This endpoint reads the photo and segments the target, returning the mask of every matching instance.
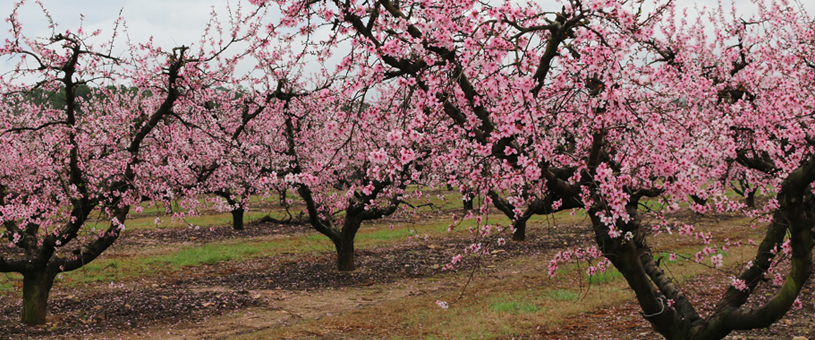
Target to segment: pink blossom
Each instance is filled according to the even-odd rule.
[[[367,196],[372,194],[375,188],[372,183],[369,183],[369,184],[362,188],[362,193]]]
[[[792,240],[788,239],[782,244],[782,249],[785,254],[789,254],[792,252],[791,241]]]
[[[717,254],[719,255],[715,255],[711,256],[711,262],[714,267],[715,265],[715,268],[719,268],[722,267],[723,263],[723,255],[721,254]]]
[[[556,271],[558,270],[558,266],[557,261],[553,259],[554,260],[550,260],[550,262],[548,266],[548,273],[550,277],[555,277],[556,275]]]
[[[437,306],[443,309],[448,309],[448,303],[443,301],[437,300],[436,301]]]
[[[401,143],[403,138],[404,133],[400,130],[393,130],[387,134],[387,142],[391,144],[395,144],[397,145]]]
[[[777,272],[775,272],[773,278],[773,285],[778,286],[780,286],[784,284],[785,280],[781,274]]]
[[[405,165],[409,163],[415,159],[415,154],[413,150],[411,149],[406,149],[402,148],[400,152],[400,161],[402,165]]]
[[[731,285],[735,288],[741,291],[747,291],[748,288],[744,280],[738,279],[734,277],[731,281]]]
[[[383,164],[387,163],[387,154],[384,150],[380,148],[379,150],[373,151],[370,153],[368,159],[373,163],[379,164]]]
[[[799,310],[803,308],[803,305],[799,298],[796,298],[793,303],[793,304],[792,308],[795,310]]]

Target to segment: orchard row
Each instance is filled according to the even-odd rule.
[[[55,276],[94,261],[124,232],[128,217],[145,203],[181,200],[184,210],[194,214],[202,197],[220,210],[233,212],[237,229],[251,195],[296,191],[312,227],[334,242],[339,270],[354,270],[354,236],[362,223],[413,208],[422,188],[453,185],[468,199],[477,194],[513,220],[513,239],[522,240],[527,218],[576,208],[590,215],[598,252],[624,275],[653,328],[668,339],[720,339],[732,331],[767,327],[788,312],[812,271],[815,161],[815,26],[800,4],[781,0],[753,3],[753,14],[722,7],[692,11],[675,8],[675,4],[642,0],[565,0],[559,3],[428,0],[255,0],[230,12],[228,24],[214,18],[197,43],[166,49],[147,41],[130,41],[119,27],[112,33],[54,30],[47,38],[29,38],[15,10],[8,19],[11,37],[0,48],[0,54],[18,64],[0,78],[0,209],[4,242],[18,250],[0,258],[0,271],[23,274],[23,323],[44,324],[48,297]],[[703,317],[659,265],[647,244],[648,231],[673,227],[661,212],[642,212],[641,201],[659,199],[670,213],[686,201],[694,211],[743,211],[768,225],[751,265],[737,276],[711,316]],[[765,275],[780,277],[784,283],[766,303],[750,308],[744,306]],[[83,228],[94,213],[111,221],[106,231]],[[707,247],[696,260],[720,260],[724,249]],[[773,198],[764,206],[752,207],[756,190]],[[731,188],[747,197],[749,206],[733,200],[724,193]],[[477,237],[487,237],[495,227],[477,222]],[[676,234],[694,235],[693,225],[683,225]],[[644,215],[657,219],[657,224],[643,224]],[[790,263],[790,271],[780,272],[779,263]]]

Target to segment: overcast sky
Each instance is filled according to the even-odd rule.
[[[197,41],[210,17],[213,7],[219,13],[226,13],[227,4],[232,3],[233,7],[239,1],[213,0],[41,0],[62,30],[78,28],[80,21],[80,14],[84,15],[84,29],[89,32],[95,29],[101,29],[107,33],[111,32],[120,11],[127,22],[129,35],[136,41],[144,41],[152,35],[161,46],[188,44]],[[48,33],[46,20],[39,6],[33,1],[29,0],[20,11],[20,20],[23,24],[26,32],[31,36],[32,30],[40,37]],[[14,0],[1,0],[0,5],[0,13],[5,18],[11,13]],[[3,23],[3,29],[0,37],[7,36],[8,23]]]
[[[87,32],[102,28],[104,40],[109,38],[120,10],[127,23],[129,35],[134,42],[142,42],[153,36],[157,45],[166,48],[197,43],[203,30],[207,23],[213,8],[220,14],[226,15],[227,4],[236,5],[239,0],[52,0],[41,0],[59,26],[58,31],[68,29],[75,30],[80,24],[80,13],[85,15],[84,28]],[[46,20],[39,7],[33,0],[29,0],[22,9],[19,17],[24,26],[24,32],[29,36],[45,37],[49,35]],[[693,6],[697,4],[709,7],[716,7],[716,0],[676,0],[679,7]],[[0,15],[5,18],[11,13],[14,0],[0,0]],[[8,32],[9,27],[8,23],[0,22],[0,39],[4,40],[10,36]],[[753,7],[748,0],[737,0],[739,10],[748,11]],[[11,66],[6,57],[0,61],[0,73],[8,71]],[[801,0],[806,3],[811,14],[815,13],[815,1]],[[250,10],[251,6],[244,0],[245,11]],[[543,3],[557,4],[552,0],[539,0]]]
[[[40,0],[58,25],[57,32],[63,32],[67,29],[74,31],[79,27],[82,14],[85,22],[81,25],[86,33],[100,28],[102,32],[100,39],[93,42],[98,43],[110,39],[115,23],[120,11],[126,22],[128,35],[134,43],[145,42],[152,36],[156,45],[166,49],[182,45],[197,44],[210,18],[213,8],[227,22],[227,5],[231,4],[234,10],[239,0],[55,0]],[[28,0],[19,12],[19,19],[23,26],[23,33],[30,37],[49,37],[48,22],[40,7],[32,0]],[[5,19],[12,13],[14,0],[0,0],[0,14]],[[10,37],[9,29],[10,25],[6,22],[0,22],[0,39],[4,40]],[[3,57],[0,61],[0,74],[8,71],[13,65],[13,61]],[[116,41],[120,50],[124,48],[124,39],[121,34]],[[244,12],[255,8],[244,1]]]

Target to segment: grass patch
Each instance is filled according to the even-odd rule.
[[[580,295],[577,293],[572,291],[560,289],[555,290],[547,290],[543,295],[544,299],[545,298],[551,299],[559,301],[576,301]]]
[[[95,282],[103,282],[112,283],[135,279],[137,278],[156,275],[157,270],[145,264],[144,258],[118,258],[116,259],[97,259],[76,270],[63,273],[57,276],[54,282],[70,287],[74,287]]]
[[[0,277],[0,292],[13,291],[15,288],[12,282],[21,282],[23,278],[22,274],[16,273],[3,273]]]
[[[496,312],[501,312],[513,314],[532,313],[537,312],[541,309],[536,305],[531,303],[525,302],[521,302],[511,301],[509,302],[500,302],[491,304],[489,307],[490,310]]]
[[[108,282],[117,281],[122,278],[120,277],[122,264],[116,260],[105,260],[101,261],[95,261],[88,264],[75,271],[63,274],[63,277],[67,276],[73,279],[81,280],[83,282]]]
[[[242,260],[260,253],[271,248],[277,248],[274,244],[267,242],[261,243],[218,244],[209,244],[201,246],[187,248],[172,254],[161,256],[148,260],[148,263],[165,263],[180,267],[189,266],[193,266],[202,264],[213,265],[222,262],[237,260]]]
[[[623,278],[622,274],[614,268],[608,268],[604,274],[599,272],[592,276],[588,276],[588,274],[586,274],[588,282],[591,284],[596,284],[608,282],[612,281],[619,278]]]
[[[127,219],[125,223],[127,231],[142,230],[150,230],[168,228],[179,228],[191,225],[202,227],[221,226],[227,225],[231,227],[232,221],[232,217],[231,213],[222,213],[212,212],[199,216],[191,216],[184,219],[177,219],[173,221],[172,217],[163,215],[157,216],[137,216]],[[89,222],[84,225],[82,229],[89,230],[106,230],[110,225],[110,221],[102,220],[104,221]],[[253,211],[244,214],[244,222],[247,223],[261,218],[267,215],[275,216],[274,212],[270,213],[257,211]],[[159,225],[155,224],[156,217],[160,219]],[[280,218],[284,215],[280,213]]]

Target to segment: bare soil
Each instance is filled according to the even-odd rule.
[[[264,329],[288,327],[304,320],[317,320],[355,311],[377,308],[382,303],[414,298],[436,292],[456,293],[466,288],[462,275],[474,270],[497,277],[523,277],[516,267],[496,265],[512,259],[534,257],[564,249],[592,244],[587,228],[560,226],[555,230],[531,229],[526,242],[510,242],[485,256],[467,258],[452,274],[440,269],[472,241],[451,237],[442,239],[401,241],[389,246],[357,251],[355,272],[336,271],[334,253],[292,254],[192,267],[177,275],[110,284],[90,284],[76,288],[55,287],[52,291],[47,326],[27,328],[18,321],[21,305],[20,290],[0,296],[0,337],[12,339],[58,339],[93,338],[131,339],[162,338],[224,339]],[[519,330],[519,339],[660,339],[640,313],[639,307],[633,299],[624,303],[606,306],[564,319],[558,326],[543,325],[534,329]],[[160,229],[125,233],[110,252],[115,253],[158,244],[185,244],[298,233],[314,233],[308,226],[295,224],[255,223],[247,225],[245,231],[234,231],[228,226],[194,229]],[[812,336],[815,313],[812,297],[815,288],[810,280],[802,295],[803,308],[791,311],[785,318],[768,329],[731,334],[730,339],[790,339],[794,336]],[[389,338],[390,330],[350,323],[333,325],[333,332],[309,331],[308,338],[329,339]],[[713,300],[723,292],[721,276],[703,276],[686,283],[686,287],[707,287],[694,292],[695,298]],[[721,216],[708,221],[699,216],[699,223],[714,223],[731,217]],[[701,305],[701,313],[712,313],[710,305]],[[440,218],[433,213],[427,219]],[[755,294],[765,299],[767,294]]]
[[[564,320],[563,325],[557,329],[549,330],[544,330],[536,334],[515,338],[520,339],[663,339],[660,335],[654,332],[648,322],[640,314],[641,310],[636,301],[633,299],[622,304],[601,308]],[[730,334],[726,339],[739,340],[757,340],[792,339],[797,336],[803,336],[812,339],[815,335],[815,307],[812,297],[814,287],[811,279],[802,291],[801,300],[804,306],[800,309],[794,309],[789,312],[779,321],[768,328],[746,331],[736,331]],[[713,306],[699,303],[702,298],[708,301],[714,301],[723,294],[726,287],[719,285],[721,281],[717,278],[706,276],[692,280],[684,286],[689,287],[705,287],[704,292],[701,288],[694,290],[690,296],[696,297],[694,305],[702,307],[698,310],[702,316],[714,313]],[[763,302],[769,298],[763,290],[755,293],[757,300]]]
[[[283,309],[269,301],[280,301],[283,297],[344,288],[390,284],[402,280],[416,280],[445,273],[441,268],[470,244],[470,240],[451,238],[442,240],[400,242],[393,246],[357,251],[355,260],[358,270],[351,272],[337,272],[334,254],[329,252],[316,255],[287,255],[192,267],[176,277],[164,277],[145,282],[132,282],[67,289],[55,285],[49,300],[49,316],[47,325],[40,327],[27,327],[18,321],[21,305],[21,293],[0,296],[0,333],[11,338],[86,338],[111,333],[117,338],[127,334],[138,337],[146,329],[153,329],[193,320],[204,320],[229,313],[266,310],[277,312]],[[137,232],[122,236],[109,253],[158,244],[201,242],[289,233],[313,232],[301,225],[283,225],[267,223],[256,223],[239,232],[226,226],[200,229],[160,229]],[[538,254],[556,248],[572,247],[589,241],[586,235],[565,233],[558,237],[529,235],[526,242],[510,242],[496,249],[496,254],[466,259],[455,270],[466,271],[478,266],[485,267],[510,258]],[[353,301],[341,295],[339,301]],[[285,318],[303,313],[288,314]]]

